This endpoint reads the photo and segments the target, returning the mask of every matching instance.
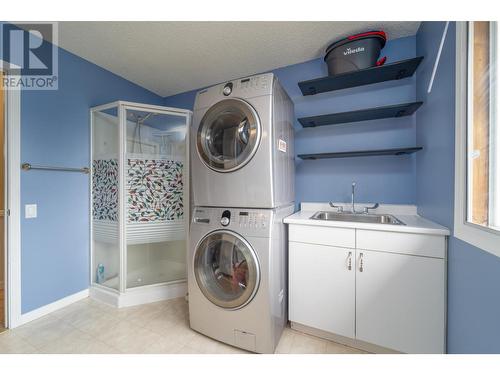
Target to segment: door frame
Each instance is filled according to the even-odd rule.
[[[21,142],[21,89],[16,89],[5,90],[4,108],[5,114],[5,169],[6,173],[5,196],[5,242],[4,249],[5,253],[6,283],[4,287],[6,291],[5,295],[6,311],[6,328],[13,328],[21,325],[21,211],[20,175],[21,154],[20,150]],[[0,66],[10,66],[3,70],[4,76],[19,77],[19,67],[0,60]]]

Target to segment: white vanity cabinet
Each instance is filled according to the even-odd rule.
[[[355,335],[355,273],[354,269],[355,257],[355,250],[351,249],[306,243],[290,242],[289,251],[289,314],[290,320],[312,327],[329,332],[333,332],[354,339]]]
[[[294,226],[293,230],[289,228],[289,320],[327,332],[336,332],[340,335],[350,338],[355,338],[355,230],[347,228],[334,228],[315,226]]]
[[[445,270],[446,236],[436,235],[319,226],[289,225],[289,318],[292,324],[309,327],[322,333],[348,339],[339,341],[366,349],[367,345],[407,353],[443,353],[445,349]]]
[[[407,353],[442,353],[444,349],[444,309],[443,260],[433,258],[366,250],[358,250],[358,259],[363,259],[362,273],[358,265],[356,277],[356,339]]]

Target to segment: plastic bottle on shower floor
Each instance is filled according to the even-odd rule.
[[[102,284],[105,280],[104,279],[104,265],[102,264],[98,264],[96,272],[96,281],[98,284]]]

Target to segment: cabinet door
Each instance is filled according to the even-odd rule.
[[[290,242],[289,247],[289,317],[291,321],[329,332],[348,337],[354,338],[355,298],[355,250],[329,246]],[[349,257],[351,261],[351,270],[349,270]]]
[[[444,271],[444,260],[433,258],[363,250],[357,250],[356,279],[356,338],[361,340],[406,353],[442,353],[444,349],[445,294]]]

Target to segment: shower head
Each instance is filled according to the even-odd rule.
[[[138,115],[132,112],[130,112],[129,117],[130,117],[132,121],[136,122],[137,125],[141,125],[148,119],[152,116],[154,116],[157,114],[152,112],[151,112],[147,114],[144,116]]]

